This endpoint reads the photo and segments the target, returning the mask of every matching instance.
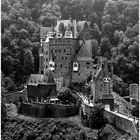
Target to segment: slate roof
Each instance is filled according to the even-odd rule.
[[[49,71],[46,71],[45,75],[39,74],[31,74],[30,79],[29,77],[28,85],[31,85],[38,86],[38,84],[55,84],[54,78],[52,74],[51,70],[47,70]]]
[[[90,57],[91,58],[90,54],[87,49],[85,42],[81,47],[77,55],[77,59],[79,57]]]

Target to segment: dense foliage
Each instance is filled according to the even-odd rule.
[[[107,120],[104,116],[104,109],[103,105],[99,104],[98,104],[96,105],[95,105],[93,109],[90,113],[89,120],[89,124],[90,128],[99,129],[103,127],[107,122]]]
[[[87,115],[89,116],[83,114],[83,110],[81,108],[81,117],[83,125],[84,125],[93,129],[98,129],[98,130],[100,129],[108,122],[104,115],[104,108],[102,104],[96,104],[90,112],[91,113]]]
[[[137,103],[134,108],[133,108],[131,112],[133,116],[137,117],[138,119],[139,117],[139,103],[137,101]]]
[[[72,91],[70,89],[66,89],[66,90],[59,93],[58,98],[59,99],[60,99],[63,104],[72,104],[70,103],[76,104],[76,98],[72,95]]]
[[[17,140],[22,139],[29,140],[86,140],[88,139],[84,129],[80,128],[78,125],[67,119],[66,120],[62,119],[53,119],[37,120],[21,119],[17,117],[8,117],[8,119],[6,123],[5,128],[6,129],[2,130],[2,139],[5,140],[9,140],[9,139],[13,140]],[[93,140],[94,139],[95,135],[94,137],[90,139]],[[89,131],[92,132],[92,131],[93,130]]]
[[[39,59],[38,51],[40,46],[40,26],[51,26],[58,19],[68,19],[70,14],[73,19],[80,20],[84,20],[85,18],[91,22],[91,26],[93,29],[93,56],[98,55],[106,56],[107,58],[112,60],[112,63],[114,67],[114,73],[123,79],[124,83],[128,84],[133,83],[138,83],[139,55],[139,33],[138,0],[113,0],[109,1],[105,0],[72,0],[58,0],[54,2],[50,0],[39,0],[41,1],[33,0],[2,0],[1,5],[1,38],[2,44],[1,49],[2,63],[2,71],[4,75],[4,79],[3,79],[6,84],[6,90],[13,91],[23,87],[23,85],[26,81],[28,76],[32,73],[38,73]]]

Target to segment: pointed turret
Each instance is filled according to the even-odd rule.
[[[64,24],[61,22],[59,25],[57,34],[57,38],[61,38],[63,35],[65,29],[64,28]]]
[[[70,24],[69,23],[66,29],[65,36],[65,38],[73,38],[73,36]]]

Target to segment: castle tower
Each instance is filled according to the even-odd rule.
[[[110,80],[108,78],[104,78],[104,88],[105,86],[104,90],[104,94],[109,94],[110,92]]]

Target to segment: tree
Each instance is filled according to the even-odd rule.
[[[99,43],[100,39],[100,35],[101,33],[97,24],[95,22],[92,27],[92,38],[97,40]]]
[[[7,117],[7,115],[5,103],[5,95],[7,91],[5,87],[5,77],[3,73],[1,73],[1,128],[3,131]]]
[[[122,30],[123,31],[127,30],[126,29],[126,20],[124,15],[119,15],[117,19],[118,21],[118,29]]]
[[[2,12],[1,15],[1,28],[2,34],[6,28],[8,28],[11,22],[10,23],[10,19],[7,13]]]
[[[139,8],[138,1],[132,1],[130,2],[129,2],[127,7],[125,8],[124,15],[126,17],[127,25],[129,23],[136,24],[139,19],[139,13],[138,15],[139,11]]]
[[[37,22],[41,14],[40,7],[41,9],[41,5],[40,4],[36,4],[34,8],[33,7],[31,11],[31,15],[33,19],[33,20]]]
[[[117,50],[114,46],[111,50],[112,59],[115,59],[117,55]]]
[[[45,26],[51,26],[54,22],[55,20],[60,18],[61,16],[60,8],[58,4],[54,3],[55,4],[51,4],[47,5],[46,3],[42,5],[42,9],[40,19],[39,19],[42,25]]]
[[[102,19],[102,24],[106,23],[106,22],[110,23],[111,21],[111,15],[109,14],[107,14],[103,16]]]
[[[105,14],[110,14],[111,16],[115,16],[117,12],[117,6],[115,1],[109,0],[111,1],[108,1],[105,5],[105,9],[104,7],[105,11],[104,9],[105,13],[104,11]]]
[[[124,11],[127,5],[127,3],[126,2],[122,0],[118,0],[117,3],[117,8],[118,10],[117,11],[121,14],[123,11],[123,9]]]
[[[91,21],[91,26],[95,24],[93,23],[97,23],[98,18],[96,13],[95,12],[91,12],[88,17],[88,20]]]
[[[107,22],[103,24],[102,29],[102,36],[106,36],[106,34],[109,38],[110,39],[111,39],[113,34],[112,30],[113,32],[113,27],[111,23]]]
[[[135,107],[132,109],[131,114],[136,117],[139,118],[139,103],[137,103]]]
[[[61,92],[60,93],[58,96],[59,99],[65,104],[74,103],[75,104],[76,103],[76,99],[73,97],[70,89],[66,89],[65,91]]]
[[[98,41],[94,39],[92,41],[92,56],[93,58],[98,55]]]
[[[90,127],[96,129],[100,129],[104,124],[105,126],[106,121],[104,115],[104,108],[102,104],[97,104],[92,108],[94,109],[90,112],[89,119],[89,125]]]
[[[1,3],[1,11],[3,12],[7,12],[8,13],[10,11],[11,7],[10,2],[7,0],[2,0]]]
[[[107,56],[105,57],[110,58],[111,50],[112,47],[108,38],[102,38],[101,40],[100,47],[101,55],[103,56]]]
[[[128,85],[125,83],[124,82],[121,78],[115,75],[113,75],[113,91],[120,95],[121,96],[128,96],[128,90],[127,92]]]
[[[25,75],[29,75],[33,73],[34,73],[34,59],[32,53],[29,49],[26,49],[26,51],[24,55],[24,67]]]
[[[105,127],[105,125],[107,122],[107,120],[104,115],[104,108],[102,104],[97,104],[93,107],[93,111],[92,109],[89,116],[89,127],[95,129],[97,129],[98,131],[98,135],[99,137],[99,129],[101,129],[104,125]]]

